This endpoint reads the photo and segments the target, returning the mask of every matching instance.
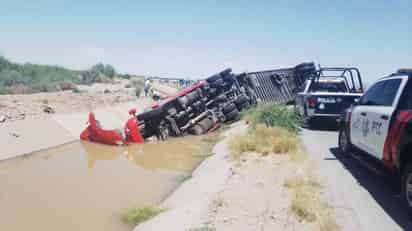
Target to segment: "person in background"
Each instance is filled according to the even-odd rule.
[[[145,97],[146,96],[148,96],[150,91],[151,85],[151,83],[149,79],[146,79],[144,86]]]

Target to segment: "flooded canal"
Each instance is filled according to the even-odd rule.
[[[0,162],[0,230],[18,231],[22,230],[61,231],[127,231],[132,230],[133,226],[123,224],[120,219],[120,215],[130,208],[148,205],[158,204],[181,183],[181,179],[190,173],[201,160],[196,154],[200,152],[204,144],[199,137],[186,137],[177,139],[171,139],[162,143],[152,143],[122,147],[114,147],[85,142],[78,142],[14,159]]]

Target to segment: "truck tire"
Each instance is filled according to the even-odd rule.
[[[226,114],[233,111],[233,110],[237,108],[235,104],[234,103],[230,103],[224,106],[222,110],[223,114]]]
[[[230,112],[226,114],[225,115],[226,120],[225,118],[225,120],[226,122],[231,121],[235,121],[239,119],[240,119],[240,114],[238,110],[236,109],[235,109]]]
[[[299,72],[316,71],[316,67],[313,62],[308,62],[310,63],[302,63],[296,66],[295,65],[295,70],[299,71]]]
[[[405,204],[409,214],[412,214],[412,161],[409,161],[409,162],[406,166],[403,171],[402,178],[402,193]]]
[[[249,102],[245,102],[242,104],[237,106],[238,111],[242,111],[250,107],[250,103]]]
[[[349,135],[346,128],[342,127],[339,129],[338,143],[338,147],[340,155],[341,154],[347,154],[353,151],[353,147],[350,141]]]
[[[240,96],[236,98],[235,103],[236,105],[240,105],[244,104],[244,103],[249,101],[248,97],[244,96],[245,95],[240,95]]]
[[[205,133],[205,132],[201,125],[197,124],[193,126],[189,129],[189,133],[195,135],[201,135]]]

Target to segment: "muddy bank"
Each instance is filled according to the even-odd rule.
[[[173,190],[181,183],[181,179],[188,175],[201,160],[193,154],[199,153],[203,137],[183,137],[169,140],[165,142],[121,147],[108,146],[86,142],[76,142],[26,156],[0,162],[0,181],[2,185],[0,192],[0,230],[19,230],[70,231],[74,230],[83,231],[97,230],[118,231],[128,231],[134,227],[122,223],[120,217],[128,209],[141,206],[158,204]]]

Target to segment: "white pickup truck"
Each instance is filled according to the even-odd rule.
[[[394,175],[400,177],[402,184],[402,191],[408,210],[412,213],[412,69],[402,69],[395,73],[381,79],[371,86],[356,104],[345,111],[341,118],[339,134],[339,149],[340,153],[345,154],[355,150],[360,150],[368,155],[373,157],[382,163],[388,169],[395,173]]]
[[[299,113],[303,116],[305,123],[309,126],[313,125],[316,119],[323,120],[327,119],[334,120],[338,120],[342,112],[354,103],[356,103],[362,95],[363,91],[363,86],[359,70],[356,68],[320,68],[316,76],[309,78],[304,86],[298,94],[295,100],[295,106]]]

